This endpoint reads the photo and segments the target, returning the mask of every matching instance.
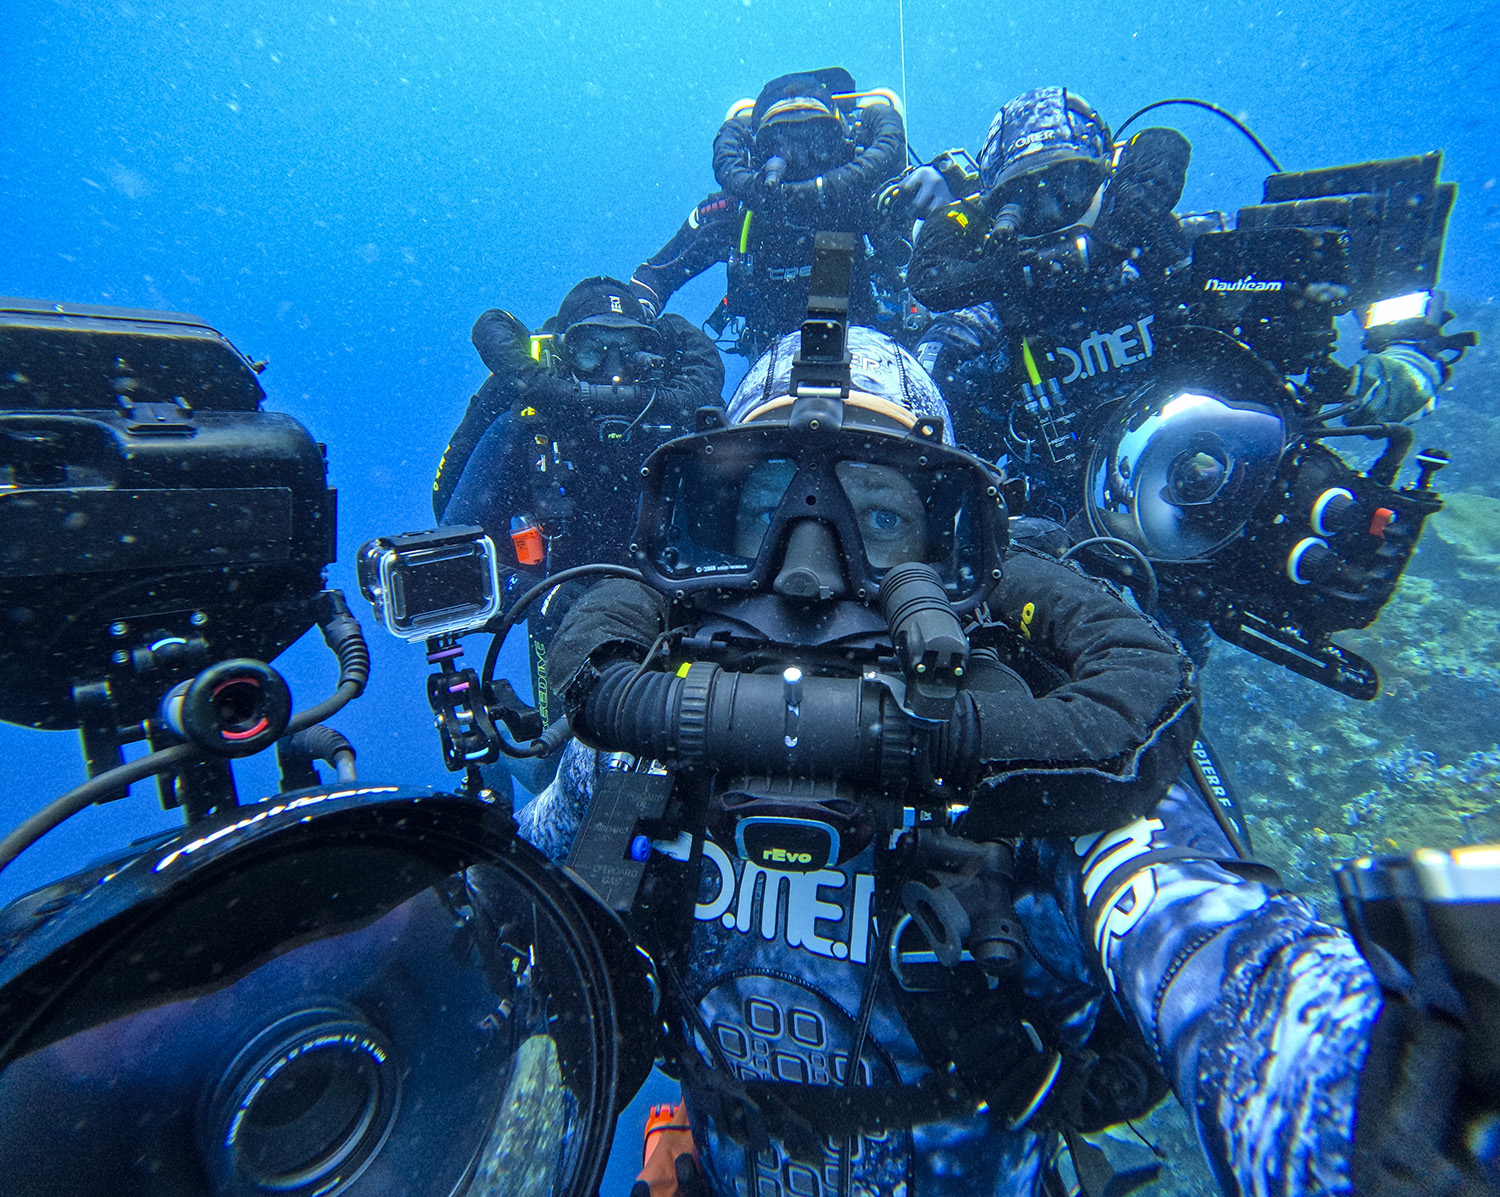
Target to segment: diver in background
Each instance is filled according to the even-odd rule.
[[[569,448],[593,440],[610,447],[632,442],[641,459],[672,428],[691,426],[692,413],[700,405],[718,401],[723,382],[723,366],[716,349],[702,333],[678,315],[657,316],[634,301],[626,285],[603,275],[579,282],[535,337],[509,310],[489,309],[476,320],[470,338],[490,374],[468,405],[443,454],[433,484],[433,511],[440,522],[455,523],[444,514],[477,444],[501,417],[527,411],[527,444],[539,444],[534,435],[562,434]],[[486,529],[498,537],[509,529],[499,524]],[[475,503],[489,502],[476,496],[466,500],[472,516]],[[504,517],[528,514],[518,508]],[[601,549],[615,542],[603,539]]]
[[[481,524],[503,552],[509,544],[512,569],[534,580],[569,567],[597,561],[624,561],[634,516],[640,462],[660,443],[693,429],[693,414],[700,406],[718,404],[723,383],[723,363],[711,340],[679,315],[652,316],[619,280],[598,276],[579,282],[535,336],[510,311],[486,310],[474,324],[472,341],[491,374],[472,399],[446,450],[434,481],[433,510],[441,524]],[[549,710],[544,667],[546,639],[563,614],[569,594],[557,594],[531,623],[533,681],[542,711]]]
[[[924,221],[907,275],[913,292],[929,308],[943,313],[925,331],[917,354],[938,381],[955,412],[961,443],[1029,478],[1035,510],[1064,522],[1076,514],[1080,493],[1076,478],[1089,446],[1059,464],[1046,448],[1047,434],[1018,400],[1030,370],[1062,381],[1069,409],[1086,413],[1139,387],[1153,354],[1188,313],[1190,252],[1198,234],[1224,228],[1222,213],[1177,215],[1191,154],[1190,143],[1175,129],[1147,128],[1115,147],[1107,123],[1082,97],[1059,86],[1031,90],[1007,103],[994,118],[979,159],[981,188]],[[1362,357],[1348,383],[1346,423],[1366,424],[1405,420],[1430,410],[1449,372],[1443,357],[1416,343],[1397,342]]]
[[[752,107],[735,106],[714,140],[714,173],[721,189],[699,203],[672,239],[632,274],[631,286],[650,311],[662,311],[679,287],[717,263],[727,263],[728,294],[708,323],[718,334],[732,318],[744,321],[734,350],[754,361],[778,337],[797,328],[806,311],[814,234],[819,231],[854,232],[866,241],[856,264],[851,317],[870,326],[898,317],[901,271],[911,250],[902,228],[878,215],[873,200],[883,183],[902,172],[907,151],[902,116],[882,92],[856,98],[854,79],[840,67],[779,77],[765,85]]]

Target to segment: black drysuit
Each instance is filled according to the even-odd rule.
[[[636,467],[658,443],[693,430],[696,408],[720,403],[724,367],[713,344],[687,321],[673,314],[659,318],[653,325],[662,338],[665,361],[659,382],[628,387],[586,386],[560,368],[550,368],[532,357],[531,333],[507,311],[491,309],[479,316],[472,331],[472,342],[491,374],[471,400],[446,449],[433,484],[434,515],[443,523],[480,522],[497,538],[504,538],[513,515],[541,517],[532,500],[561,520],[582,502],[591,517],[616,517],[587,538],[600,558],[584,557],[569,563],[614,559],[628,542],[638,483]],[[464,521],[446,512],[481,439],[500,429],[483,458],[483,475],[467,479]],[[613,465],[625,469],[628,485],[616,496],[618,479]],[[550,319],[542,330],[552,332]]]
[[[882,183],[901,172],[905,147],[904,126],[895,110],[879,104],[863,110],[854,138],[854,158],[814,179],[767,186],[754,155],[754,136],[745,120],[727,121],[715,142],[715,174],[724,189],[701,200],[669,243],[636,269],[630,281],[635,294],[659,312],[682,285],[717,263],[727,263],[728,290],[722,315],[745,320],[738,351],[754,359],[778,337],[795,330],[806,316],[814,236],[818,231],[855,233],[864,241],[853,266],[851,321],[877,328],[896,311],[876,298],[901,289],[900,272],[910,251],[902,230],[879,217],[873,198]]]

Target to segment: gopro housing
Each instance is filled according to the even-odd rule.
[[[476,631],[499,612],[502,597],[495,545],[480,526],[457,526],[450,528],[378,538],[361,546],[356,561],[361,590],[392,635],[410,642]]]

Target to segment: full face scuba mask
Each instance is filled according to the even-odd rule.
[[[1006,514],[996,474],[976,457],[912,435],[904,436],[858,428],[812,437],[779,425],[744,425],[674,441],[657,450],[646,462],[641,512],[635,535],[635,561],[652,584],[673,595],[712,591],[771,594],[795,540],[816,524],[818,541],[835,544],[843,571],[844,598],[872,601],[888,568],[913,560],[934,566],[950,601],[959,611],[976,607],[997,578],[1006,537]]]
[[[1028,237],[1039,236],[1075,225],[1084,219],[1107,174],[1107,164],[1089,159],[1070,159],[1018,176],[997,188],[993,200],[996,212],[1011,204],[1018,210],[1015,227],[1020,236]]]
[[[787,162],[786,175],[792,179],[806,178],[847,160],[849,146],[840,122],[831,116],[806,116],[799,119],[785,119],[763,124],[757,132],[755,143],[757,156],[763,163],[774,157]]]
[[[580,322],[566,330],[563,340],[566,359],[575,372],[586,377],[608,369],[616,361],[621,373],[633,376],[641,372],[640,356],[660,357],[661,339],[656,330],[645,325],[610,326],[589,322]]]

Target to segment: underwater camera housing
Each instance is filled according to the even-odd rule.
[[[1115,411],[1095,441],[1085,477],[1086,514],[1093,535],[1126,542],[1147,558],[1162,588],[1183,613],[1205,620],[1225,639],[1343,693],[1366,700],[1378,694],[1378,676],[1371,663],[1330,641],[1333,632],[1370,625],[1388,601],[1415,548],[1426,518],[1442,508],[1432,478],[1449,460],[1440,451],[1425,449],[1417,455],[1418,476],[1412,486],[1397,488],[1396,476],[1412,445],[1411,428],[1400,424],[1342,427],[1319,424],[1300,411],[1288,386],[1267,363],[1229,336],[1207,328],[1191,328],[1164,335],[1158,373]],[[1385,449],[1368,469],[1358,471],[1322,441],[1347,435],[1385,441]],[[1108,572],[1112,564],[1100,553],[1089,560]]]
[[[392,635],[409,641],[462,634],[477,629],[500,612],[501,594],[495,545],[479,526],[464,526],[378,538],[361,547],[356,562],[361,591]]]
[[[0,299],[0,607],[5,648],[0,653],[0,719],[46,730],[81,728],[91,763],[118,762],[118,742],[142,738],[127,729],[153,717],[164,693],[214,662],[232,657],[270,660],[314,624],[325,566],[334,559],[336,493],[327,487],[323,449],[292,416],[264,411],[256,368],[217,331],[189,315]]]
[[[1476,340],[1472,333],[1444,334],[1444,294],[1434,290],[1456,185],[1439,181],[1442,154],[1433,154],[1267,177],[1262,203],[1240,209],[1235,230],[1202,234],[1193,242],[1190,323],[1177,331],[1161,330],[1161,368],[1113,414],[1096,441],[1085,484],[1089,521],[1096,534],[1124,539],[1148,557],[1180,608],[1207,621],[1226,639],[1355,698],[1373,698],[1379,679],[1371,664],[1328,640],[1335,631],[1369,626],[1387,601],[1414,551],[1424,520],[1442,507],[1431,480],[1448,458],[1436,450],[1422,450],[1416,484],[1398,490],[1395,479],[1412,446],[1412,430],[1396,423],[1343,428],[1330,422],[1348,408],[1348,371],[1332,359],[1338,315],[1360,311],[1366,350],[1378,351],[1401,339],[1450,365]],[[1358,471],[1323,441],[1350,435],[1386,442],[1371,468]]]
[[[1438,153],[1309,171],[1276,173],[1265,179],[1262,203],[1240,208],[1234,230],[1205,233],[1194,242],[1192,260],[1193,320],[1231,333],[1290,377],[1322,364],[1335,340],[1334,317],[1354,310],[1369,309],[1390,301],[1432,293],[1437,281],[1447,224],[1456,194],[1456,184],[1438,180],[1443,155]],[[1443,321],[1439,302],[1435,322],[1414,312],[1415,322],[1436,335]]]
[[[369,652],[341,594],[323,589],[323,567],[333,559],[335,495],[325,484],[323,450],[293,417],[265,412],[255,366],[197,317],[8,300],[0,302],[0,605],[8,625],[0,650],[0,718],[53,730],[81,727],[91,779],[39,809],[0,840],[0,869],[63,820],[157,773],[165,805],[182,805],[189,826],[139,841],[0,909],[0,1172],[15,1195],[151,1193],[171,1197],[528,1193],[566,1197],[598,1188],[618,1112],[650,1071],[654,1042],[651,966],[607,908],[517,835],[508,804],[488,790],[459,793],[357,781],[352,746],[323,720],[364,690]],[[453,591],[485,580],[469,546],[403,544],[390,564],[423,615],[447,618]],[[316,621],[340,661],[340,686],[329,700],[293,713],[286,683],[265,663]],[[239,806],[228,761],[277,744],[284,793]],[[154,751],[121,764],[120,744],[146,738]],[[334,764],[338,781],[322,783],[309,760]]]

